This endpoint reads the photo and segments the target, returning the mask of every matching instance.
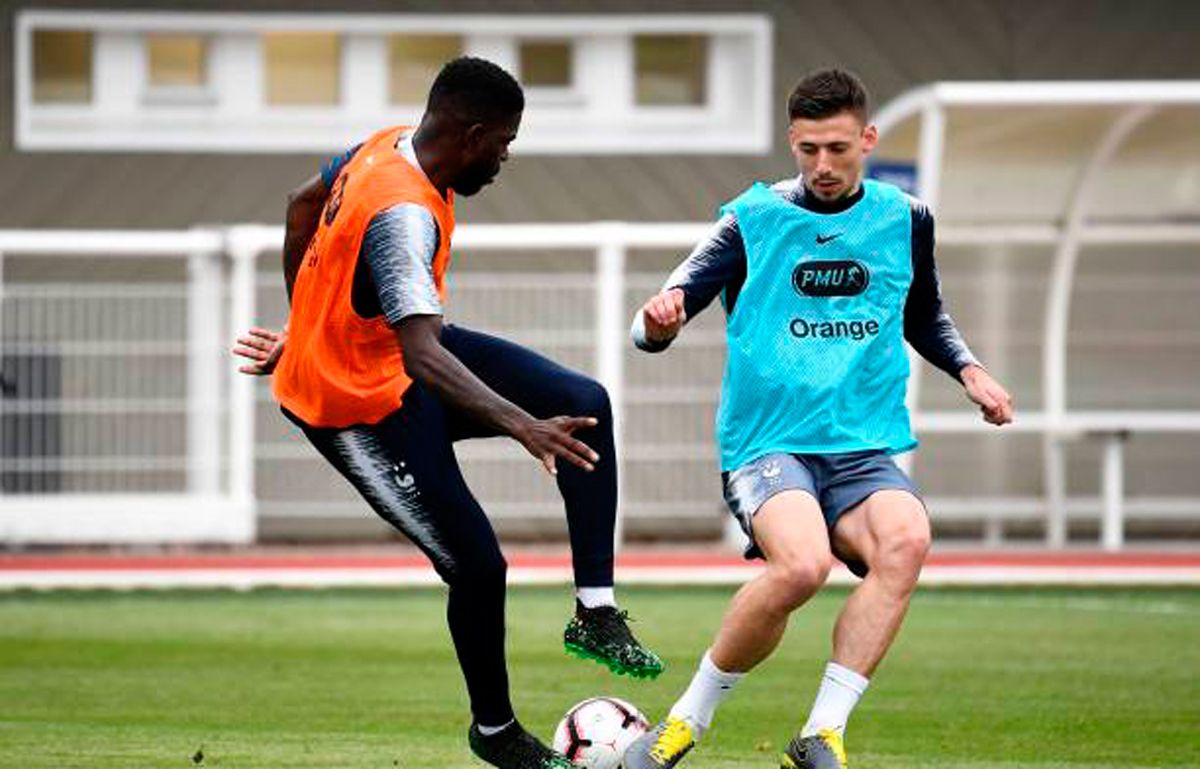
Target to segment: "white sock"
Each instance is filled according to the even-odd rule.
[[[692,727],[697,740],[711,724],[717,707],[732,691],[735,685],[744,677],[745,673],[731,673],[720,670],[712,661],[709,652],[706,651],[688,688],[670,710],[669,717],[687,720]]]
[[[830,661],[826,667],[818,693],[808,720],[801,732],[801,737],[806,737],[827,729],[832,729],[842,736],[850,714],[869,684],[869,679],[848,668]]]
[[[585,608],[595,608],[599,606],[616,606],[614,587],[581,587],[576,589],[576,596]]]
[[[491,736],[502,731],[515,722],[515,718],[500,726],[485,726],[481,724],[477,724],[478,731],[484,736]]]

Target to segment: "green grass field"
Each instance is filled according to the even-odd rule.
[[[443,595],[437,590],[0,594],[0,767],[28,769],[180,767],[441,769],[482,765],[466,751],[466,702],[443,621]],[[915,601],[904,632],[849,725],[848,746],[854,769],[1069,767],[1200,767],[1200,590],[1173,590],[925,590]],[[509,657],[516,705],[523,723],[547,739],[562,711],[579,699],[604,692],[630,699],[656,720],[682,689],[715,627],[731,589],[626,589],[621,595],[638,619],[635,630],[668,659],[669,671],[657,682],[631,682],[563,654],[560,634],[571,603],[566,588],[516,589],[510,593]],[[831,624],[845,592],[827,591],[796,616],[778,653],[743,683],[687,766],[696,768],[775,767],[778,750],[806,714],[824,661]]]

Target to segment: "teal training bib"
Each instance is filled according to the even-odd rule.
[[[727,359],[716,426],[723,470],[729,471],[770,452],[830,454],[872,449],[901,453],[915,447],[905,397],[909,366],[903,339],[904,308],[912,276],[910,202],[905,194],[893,186],[866,180],[862,199],[841,214],[810,213],[758,183],[721,209],[735,214],[747,254],[747,275],[727,324]]]

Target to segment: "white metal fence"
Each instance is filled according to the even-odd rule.
[[[285,311],[278,267],[279,228],[242,226],[181,232],[0,232],[0,310],[4,395],[0,402],[0,543],[224,541],[317,536],[374,521],[359,501],[276,412],[264,382],[237,374],[227,351],[233,336],[253,322],[278,323]],[[703,314],[669,352],[654,356],[633,351],[626,335],[631,314],[708,225],[595,223],[575,225],[463,225],[457,232],[448,319],[528,345],[604,381],[614,401],[622,466],[622,522],[629,536],[713,535],[724,525],[710,428],[723,362],[723,320],[717,308]],[[1021,411],[1016,425],[998,432],[934,386],[921,396],[936,405],[916,411],[916,423],[931,460],[915,465],[936,522],[977,524],[980,536],[997,543],[1013,529],[1029,524],[1057,545],[1069,519],[1095,529],[1106,549],[1123,547],[1126,521],[1200,522],[1200,487],[1194,473],[1174,472],[1164,493],[1126,490],[1129,439],[1156,450],[1131,459],[1138,478],[1164,453],[1184,451],[1184,467],[1200,456],[1200,402],[1170,412],[1116,405],[1049,416],[1035,406]],[[554,487],[516,445],[501,440],[466,443],[459,451],[468,479],[502,531],[556,532],[563,524]],[[984,245],[1007,242],[1003,233],[947,227],[940,234],[948,295],[979,276]],[[1094,468],[1077,474],[1092,484],[1055,499],[1042,479],[1017,481],[1023,461],[1037,469],[1042,450],[1069,451]],[[969,338],[996,321],[966,318]],[[1016,375],[1018,402],[1038,403]]]
[[[251,477],[238,467],[236,441],[244,418],[232,409],[223,345],[230,332],[226,275],[226,236],[220,231],[176,232],[0,232],[0,341],[4,391],[0,403],[0,491],[0,540],[7,542],[142,542],[251,541],[255,533]],[[248,445],[241,455],[253,456]]]

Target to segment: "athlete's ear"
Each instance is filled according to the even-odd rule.
[[[466,128],[463,133],[463,141],[464,147],[473,150],[477,149],[482,142],[486,131],[486,126],[481,123],[473,123]]]
[[[873,124],[869,124],[863,128],[862,140],[863,154],[868,156],[874,149],[878,142],[878,132],[877,127]]]

